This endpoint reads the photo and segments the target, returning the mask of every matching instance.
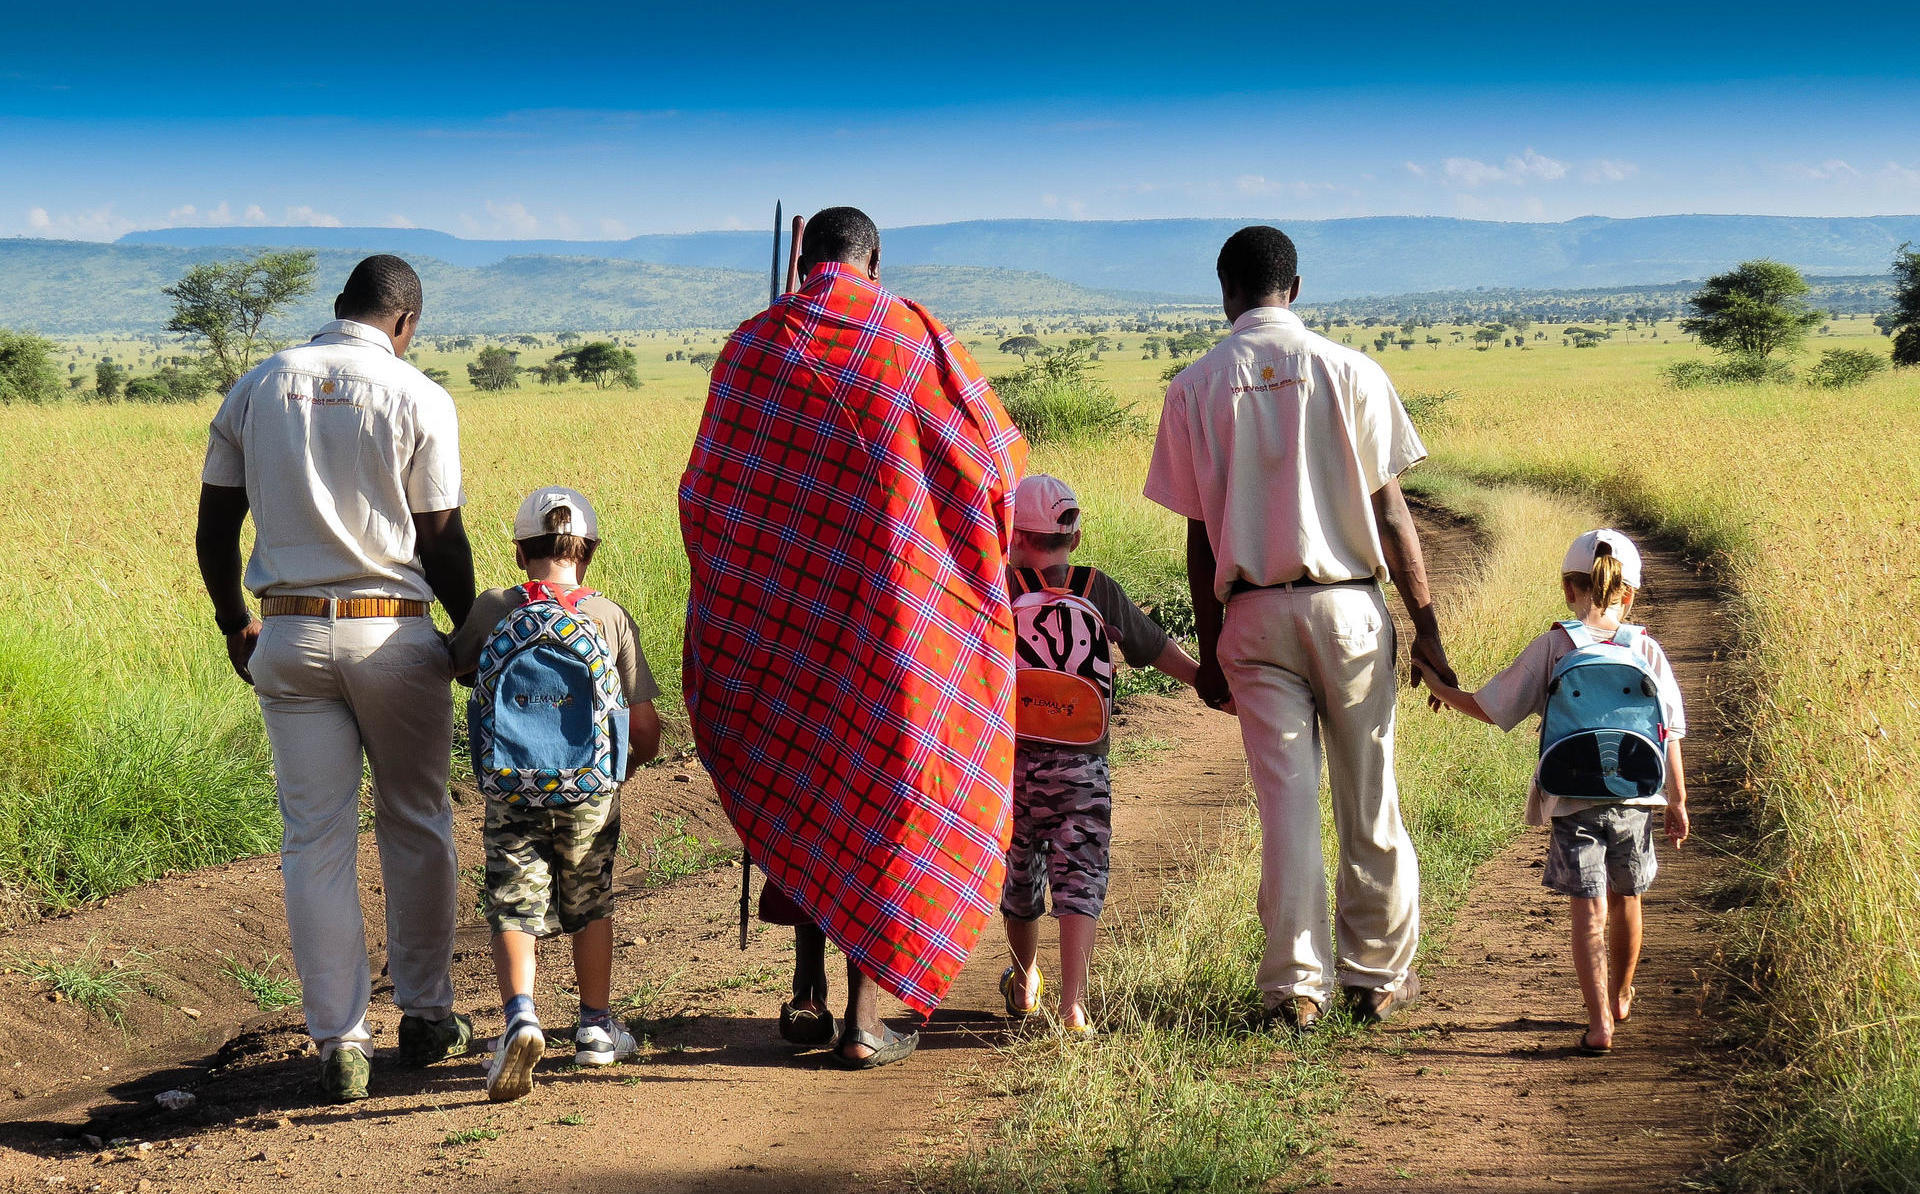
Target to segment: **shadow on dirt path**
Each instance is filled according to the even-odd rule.
[[[1677,1189],[1720,1156],[1714,1125],[1724,1092],[1725,1049],[1716,1042],[1720,897],[1730,876],[1728,807],[1740,775],[1724,711],[1734,706],[1728,656],[1734,633],[1724,596],[1699,569],[1667,548],[1645,553],[1645,599],[1634,611],[1666,649],[1686,698],[1689,721],[1686,756],[1693,839],[1677,854],[1660,840],[1660,873],[1644,902],[1646,937],[1632,1019],[1618,1029],[1610,1057],[1585,1059],[1571,1048],[1587,1022],[1570,960],[1567,900],[1540,887],[1545,831],[1531,830],[1478,872],[1474,891],[1423,976],[1427,996],[1408,1022],[1385,1030],[1376,1048],[1353,1051],[1347,1060],[1355,1090],[1333,1126],[1342,1144],[1326,1156],[1327,1188],[1406,1191],[1643,1191]]]

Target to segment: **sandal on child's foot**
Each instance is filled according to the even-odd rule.
[[[1616,1024],[1628,1022],[1630,1016],[1631,1009],[1636,993],[1636,988],[1631,985],[1626,990],[1624,998],[1614,1017]]]
[[[1584,1032],[1577,1039],[1575,1050],[1579,1055],[1589,1057],[1601,1057],[1611,1054],[1611,1045],[1593,1045],[1588,1038],[1588,1033]]]

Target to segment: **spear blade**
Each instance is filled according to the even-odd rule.
[[[774,215],[772,245],[772,262],[770,274],[770,285],[769,306],[780,296],[782,283],[780,253],[782,222],[782,206],[780,201],[776,201],[776,209]]]

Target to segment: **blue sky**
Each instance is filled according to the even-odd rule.
[[[999,217],[1251,216],[1277,220],[1399,213],[1535,220],[1708,211],[1840,216],[1920,212],[1920,5],[1865,4],[1833,11],[1751,4],[1490,7],[1222,5],[707,5],[261,6],[210,2],[189,9],[113,3],[9,11],[0,45],[0,234],[108,239],[132,228],[213,223],[408,224],[473,236],[589,238],[761,224],[774,197],[798,209],[852,201],[888,225]]]

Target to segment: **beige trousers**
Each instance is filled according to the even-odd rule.
[[[1219,659],[1237,706],[1262,824],[1262,872],[1258,905],[1267,940],[1256,980],[1268,1008],[1296,994],[1326,1005],[1333,992],[1334,957],[1330,939],[1319,799],[1319,774],[1325,753],[1339,853],[1333,937],[1338,941],[1338,985],[1373,989],[1395,989],[1411,968],[1418,941],[1419,868],[1399,811],[1393,764],[1395,634],[1377,586],[1258,590],[1234,596],[1226,609]]]
[[[452,733],[450,662],[445,645],[429,618],[334,620],[322,617],[267,618],[250,666],[272,750],[283,829],[283,879],[288,923],[309,1033],[327,1054],[342,1043],[367,1045],[370,972],[356,867],[363,753],[373,776],[376,839],[386,896],[388,968],[401,1011],[437,1020],[452,1012],[451,958],[458,882],[448,787]]]

